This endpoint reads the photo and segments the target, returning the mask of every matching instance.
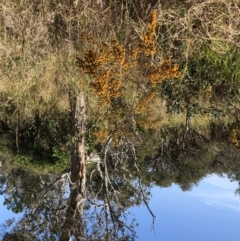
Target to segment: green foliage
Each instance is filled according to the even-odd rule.
[[[23,211],[24,205],[21,201],[21,196],[16,192],[12,194],[11,198],[5,198],[3,205],[6,205],[8,209],[10,209],[15,213],[21,213]]]
[[[69,154],[61,150],[55,149],[54,147],[53,154],[53,158],[49,159],[45,159],[42,157],[35,158],[37,156],[28,154],[29,155],[23,154],[14,155],[14,162],[16,166],[20,167],[38,174],[50,172],[51,173],[60,173],[64,170],[68,168],[69,168],[70,163],[69,162]]]
[[[163,82],[161,86],[160,91],[167,102],[167,112],[172,114],[176,114],[185,113],[187,118],[191,118],[197,115],[207,115],[211,116],[216,117],[226,114],[223,109],[223,107],[218,105],[218,102],[211,101],[212,93],[210,92],[210,96],[206,96],[202,89],[206,91],[206,87],[202,87],[202,84],[197,80],[190,77],[185,77],[181,82],[172,80],[173,81],[167,81]]]
[[[59,160],[63,162],[67,162],[65,161],[69,159],[69,154],[64,150],[59,149],[55,147],[53,147],[53,152],[52,156],[57,158]]]

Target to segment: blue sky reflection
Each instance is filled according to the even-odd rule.
[[[130,211],[134,216],[140,225],[136,230],[140,241],[160,241],[209,241],[231,241],[240,240],[240,231],[239,227],[240,219],[240,196],[235,196],[234,192],[238,185],[236,182],[231,182],[226,178],[221,178],[213,174],[201,181],[198,186],[194,186],[191,192],[183,192],[176,184],[168,188],[164,188],[156,187],[152,188],[152,197],[149,204],[152,210],[157,217],[155,224],[155,232],[151,231],[152,220],[147,208],[143,205],[139,207],[131,208]],[[3,205],[4,198],[0,195],[0,223],[2,224],[6,219],[14,217],[20,218],[20,214],[14,214]]]
[[[152,198],[150,202],[150,206],[152,210],[157,217],[155,224],[155,233],[151,232],[151,217],[146,208],[143,206],[131,209],[140,225],[137,229],[138,236],[141,241],[149,240],[156,241],[160,240],[167,241],[193,241],[215,241],[227,241],[240,240],[240,231],[239,227],[240,219],[240,196],[235,196],[234,192],[238,185],[236,182],[231,182],[226,178],[221,178],[215,175],[211,175],[200,182],[198,186],[194,186],[191,192],[183,192],[176,184],[169,188],[164,188],[154,187],[152,190]]]

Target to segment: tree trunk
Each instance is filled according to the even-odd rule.
[[[86,156],[85,139],[86,117],[86,101],[84,92],[79,92],[81,93],[77,96],[72,97],[70,94],[71,115],[72,127],[72,136],[71,159],[71,178],[70,190],[69,205],[66,211],[65,222],[62,229],[63,230],[59,241],[68,241],[72,235],[75,237],[75,240],[83,240],[83,228],[84,230],[82,219],[83,211],[83,207],[85,198],[86,166]]]

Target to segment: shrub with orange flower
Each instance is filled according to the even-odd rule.
[[[84,51],[83,58],[78,58],[78,64],[85,74],[91,77],[91,82],[90,87],[98,97],[101,105],[108,106],[105,114],[104,129],[108,129],[111,125],[109,132],[122,133],[124,126],[130,126],[123,123],[130,122],[137,122],[131,124],[142,126],[149,128],[156,124],[161,119],[155,118],[156,112],[151,108],[152,103],[159,97],[157,86],[165,80],[172,78],[178,78],[180,74],[177,64],[172,64],[171,57],[158,62],[153,62],[154,56],[158,51],[157,46],[156,28],[157,24],[157,12],[155,9],[151,15],[150,21],[143,35],[139,40],[139,44],[131,49],[119,43],[115,36],[109,43],[100,42],[98,49],[95,42],[91,40],[88,44],[91,47]],[[132,114],[118,115],[114,104],[120,98],[124,98],[129,110],[123,109],[127,112]],[[116,117],[107,116],[107,112]],[[118,121],[113,121],[114,118],[118,118]],[[98,135],[101,136],[101,130]],[[136,94],[138,97],[136,100]],[[117,108],[123,108],[121,106]]]

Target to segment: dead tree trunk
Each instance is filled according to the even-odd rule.
[[[86,179],[86,156],[85,139],[86,117],[86,101],[84,92],[80,92],[78,96],[70,96],[71,113],[72,129],[72,136],[71,159],[71,173],[70,180],[71,178],[70,191],[69,204],[66,213],[65,222],[63,226],[60,241],[68,241],[72,235],[75,237],[75,240],[83,240],[83,230],[84,228],[82,219],[86,188],[85,189]]]

